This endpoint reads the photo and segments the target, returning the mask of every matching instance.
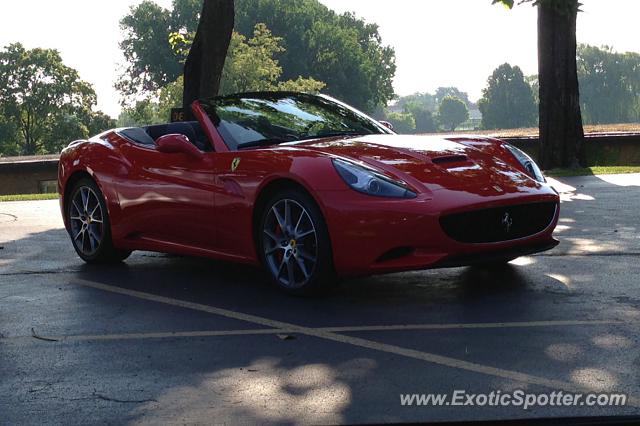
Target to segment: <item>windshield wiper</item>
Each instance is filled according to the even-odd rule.
[[[330,132],[325,132],[309,137],[300,140],[304,140],[317,139],[328,137],[347,136],[361,136],[365,135],[370,134],[365,132],[359,131],[332,131]]]
[[[265,146],[276,145],[282,143],[291,142],[291,139],[277,138],[264,138],[266,139],[261,139],[254,141],[243,143],[238,145],[236,149],[243,149],[247,148]]]

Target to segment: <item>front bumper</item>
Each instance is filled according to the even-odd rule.
[[[454,240],[444,232],[440,224],[440,217],[449,213],[549,201],[560,202],[556,193],[549,193],[488,197],[470,202],[469,198],[458,197],[454,194],[440,193],[433,197],[421,196],[415,199],[405,200],[375,198],[350,191],[322,192],[323,208],[332,243],[334,263],[337,273],[342,276],[351,276],[446,267],[462,266],[514,258],[550,249],[559,243],[551,236],[559,218],[559,206],[549,225],[540,232],[519,239],[486,243],[464,243]]]

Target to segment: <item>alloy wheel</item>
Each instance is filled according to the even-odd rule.
[[[318,239],[315,226],[309,212],[297,201],[290,199],[281,199],[272,206],[268,213],[264,224],[262,245],[269,270],[278,282],[285,287],[294,289],[302,287],[311,279],[317,266],[318,252]]]
[[[71,237],[76,248],[85,256],[91,256],[95,254],[99,248],[104,236],[104,217],[101,204],[98,196],[93,189],[87,186],[81,186],[76,191],[71,201],[71,205],[69,209],[69,214],[71,233]]]

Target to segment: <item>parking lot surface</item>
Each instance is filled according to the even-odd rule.
[[[536,417],[640,415],[640,174],[567,178],[553,182],[562,193],[561,219],[556,234],[562,243],[550,252],[517,259],[502,271],[462,268],[393,274],[346,281],[332,294],[316,299],[290,297],[269,286],[260,270],[208,260],[137,252],[120,266],[86,266],[77,258],[62,224],[57,201],[0,202],[0,424],[92,423],[343,423],[466,420]],[[519,389],[529,392],[615,392],[629,395],[626,407],[547,406],[534,408],[477,406],[402,406],[400,394],[510,392]]]

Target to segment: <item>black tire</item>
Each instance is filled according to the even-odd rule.
[[[266,202],[259,216],[256,239],[257,253],[273,284],[288,293],[296,295],[314,295],[328,291],[336,285],[337,279],[334,271],[331,244],[327,227],[321,212],[315,202],[306,192],[292,188],[277,192]],[[289,218],[291,223],[296,222],[294,229],[283,230],[273,210],[286,214],[287,205],[290,209]],[[289,268],[293,269],[293,275],[290,275]],[[287,219],[281,214],[279,219]],[[312,228],[313,234],[308,233]]]
[[[113,246],[108,212],[103,195],[96,183],[88,178],[82,178],[76,182],[70,192],[69,198],[66,202],[66,218],[69,225],[68,230],[74,248],[79,257],[89,264],[119,263],[131,255],[131,251],[119,250]]]

